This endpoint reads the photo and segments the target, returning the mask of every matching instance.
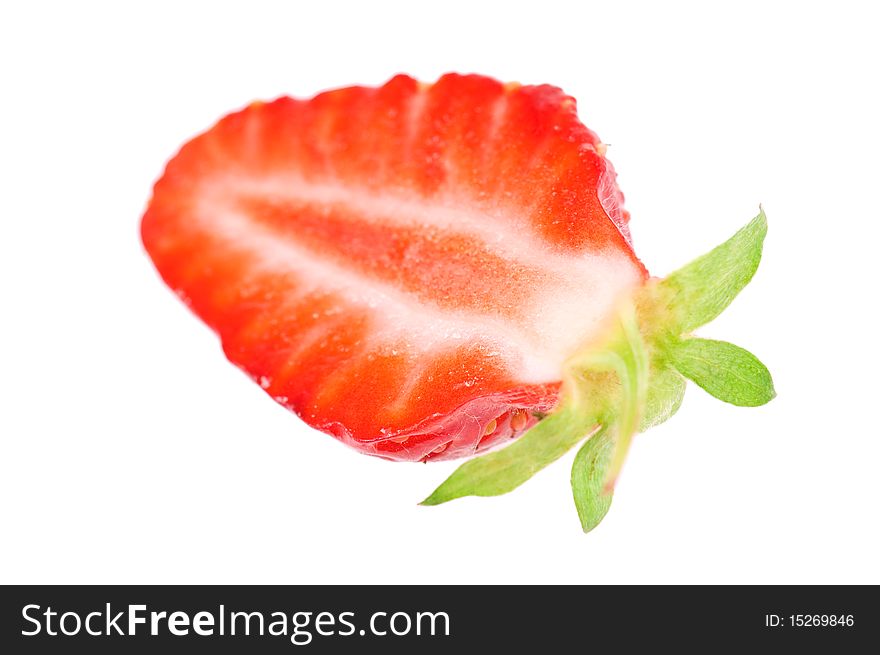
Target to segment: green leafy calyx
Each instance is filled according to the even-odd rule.
[[[556,409],[508,447],[472,459],[461,466],[421,504],[435,505],[465,496],[496,496],[512,490],[583,441],[574,461],[570,480],[577,512],[585,533],[598,525],[610,507],[613,489],[634,435],[670,418],[682,404],[686,377],[720,400],[739,406],[760,406],[776,396],[769,370],[752,354],[734,344],[692,337],[692,330],[716,318],[751,280],[760,261],[767,224],[764,210],[726,242],[662,280],[652,280],[621,304],[615,320],[605,337],[576,354],[566,365],[561,398]]]

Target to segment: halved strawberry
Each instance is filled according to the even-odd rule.
[[[625,209],[602,143],[577,119],[574,100],[552,86],[504,85],[486,77],[451,74],[428,86],[399,75],[380,88],[351,87],[323,93],[307,101],[284,98],[252,105],[225,118],[180,149],[157,184],[142,223],[142,240],[164,280],[221,338],[226,355],[280,402],[311,425],[366,453],[397,460],[445,459],[470,455],[525,432],[546,414],[568,415],[568,396],[591,400],[592,414],[581,412],[564,431],[584,438],[602,409],[620,404],[595,397],[595,390],[622,387],[603,373],[587,391],[573,392],[585,379],[584,353],[598,352],[617,337],[619,310],[644,288],[648,273],[632,252]]]

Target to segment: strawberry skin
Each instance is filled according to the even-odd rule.
[[[158,181],[142,222],[142,241],[163,279],[220,337],[226,356],[276,400],[313,426],[366,453],[398,461],[465,457],[521,434],[557,405],[565,361],[600,335],[619,298],[645,282],[648,273],[633,253],[621,196],[601,142],[577,118],[574,100],[552,86],[505,85],[487,77],[449,74],[429,86],[400,75],[379,88],[351,87],[330,91],[304,101],[284,97],[230,114],[182,147]]]

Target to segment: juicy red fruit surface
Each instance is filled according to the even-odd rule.
[[[573,100],[554,87],[505,85],[483,76],[446,75],[430,87],[399,75],[380,88],[351,87],[323,93],[310,100],[281,98],[233,113],[182,147],[157,183],[142,222],[142,241],[163,279],[221,338],[225,354],[271,396],[317,428],[366,453],[401,461],[464,457],[520,434],[556,405],[565,359],[600,332],[617,299],[647,276],[632,250],[622,198],[599,139],[578,121]]]

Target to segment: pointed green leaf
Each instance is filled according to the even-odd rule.
[[[464,496],[493,496],[507,493],[529,479],[537,472],[563,455],[587,435],[595,423],[567,406],[563,406],[531,428],[527,433],[505,448],[470,460],[462,465],[426,499],[420,504],[425,505],[436,505]]]
[[[763,242],[767,231],[767,219],[762,208],[759,215],[727,241],[701,257],[673,273],[659,284],[660,291],[668,296],[667,302],[676,323],[672,330],[677,334],[687,333],[715,319],[748,283],[756,271],[761,258]]]
[[[643,432],[666,421],[677,412],[682,403],[686,386],[685,380],[679,372],[665,364],[659,364],[652,362],[644,411],[638,431]]]
[[[571,484],[575,504],[584,532],[589,532],[599,524],[609,510],[613,496],[613,491],[606,488],[606,481],[614,452],[614,439],[610,430],[602,430],[590,437],[577,454],[572,467]]]
[[[721,400],[739,406],[758,406],[766,403],[776,396],[771,376],[767,368],[753,355],[745,350],[728,342],[691,338],[678,342],[672,346],[667,354],[671,363],[681,374],[690,379],[712,395]]]

